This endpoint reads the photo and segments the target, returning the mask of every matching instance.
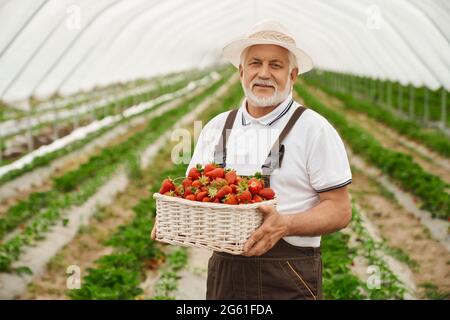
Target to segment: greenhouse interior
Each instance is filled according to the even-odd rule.
[[[445,0],[245,0],[241,1],[131,0],[0,0],[0,300],[450,300],[450,2]]]

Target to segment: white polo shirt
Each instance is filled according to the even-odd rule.
[[[338,133],[324,117],[310,109],[306,109],[282,142],[285,146],[284,155],[281,166],[273,171],[271,178],[271,187],[275,192],[278,200],[277,209],[280,214],[301,213],[319,204],[319,193],[341,187],[351,183],[352,176],[348,159],[344,145]],[[292,101],[292,92],[287,99],[271,112],[262,117],[254,118],[248,112],[244,98],[237,114],[227,144],[227,154],[226,167],[235,169],[239,175],[251,175],[260,170],[269,153],[270,149],[285,126],[299,103]],[[198,163],[203,165],[214,160],[214,149],[219,140],[225,122],[230,110],[217,115],[206,124],[200,134],[191,160],[186,173]],[[284,238],[290,244],[307,247],[319,247],[321,237],[288,236]]]

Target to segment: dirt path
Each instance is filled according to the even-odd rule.
[[[205,300],[206,296],[206,289],[207,271],[208,261],[212,253],[211,250],[200,248],[188,248],[188,264],[179,274],[180,277],[178,289],[174,297],[178,300]]]
[[[450,253],[439,243],[432,239],[428,231],[417,218],[402,208],[399,204],[395,203],[395,198],[379,184],[359,170],[352,169],[353,173],[353,182],[350,186],[350,191],[352,196],[365,211],[372,224],[376,226],[382,238],[386,240],[388,246],[395,249],[396,248],[406,253],[405,259],[409,256],[415,284],[420,294],[424,297],[424,292],[420,285],[432,282],[437,286],[439,290],[450,292]]]

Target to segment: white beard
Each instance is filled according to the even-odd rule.
[[[284,90],[280,92],[276,83],[270,80],[253,80],[249,85],[247,88],[242,82],[242,86],[246,97],[249,102],[256,107],[266,107],[275,106],[281,103],[287,98],[291,91],[291,81],[289,77]],[[261,84],[273,86],[276,89],[272,96],[268,97],[260,97],[254,94],[251,88],[253,88],[254,84]]]

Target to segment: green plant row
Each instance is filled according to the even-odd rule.
[[[40,238],[48,228],[35,228],[36,224],[41,225],[41,220],[47,220],[46,226],[60,218],[62,209],[73,205],[75,201],[84,201],[95,192],[96,188],[86,188],[99,179],[106,179],[116,170],[121,163],[128,161],[135,154],[156,140],[162,133],[173,125],[176,121],[195,107],[198,103],[218,89],[228,79],[224,77],[213,84],[199,95],[188,100],[183,107],[173,109],[149,121],[146,129],[137,133],[126,141],[118,145],[103,149],[99,155],[92,158],[77,169],[62,176],[55,188],[45,193],[34,196],[32,205],[28,204],[20,206],[20,210],[12,210],[15,206],[8,211],[4,219],[14,220],[15,224],[19,223],[19,218],[15,219],[9,216],[10,213],[25,219],[32,217],[41,211],[46,212],[50,210],[58,214],[53,213],[50,220],[39,215],[20,233],[4,243],[0,244],[0,270],[8,270],[13,262],[19,257],[23,246],[30,243],[29,238]],[[69,178],[65,180],[64,176],[77,177],[79,185],[74,186]],[[7,224],[3,228],[12,228],[12,224]]]
[[[18,212],[19,216],[16,221],[33,217],[33,218],[21,231],[4,242],[0,242],[0,272],[6,272],[25,270],[31,271],[25,266],[21,266],[17,268],[12,268],[11,264],[19,258],[25,245],[36,245],[38,241],[43,239],[46,232],[59,221],[64,217],[64,211],[68,208],[72,206],[80,205],[96,192],[96,190],[104,184],[109,176],[115,171],[116,165],[99,170],[99,174],[88,181],[76,192],[63,194],[55,192],[52,190],[47,193],[42,193],[42,197],[50,199],[45,202],[45,207],[35,211],[29,211],[27,207],[23,212]],[[65,224],[68,222],[65,218],[61,223]]]
[[[76,170],[71,171],[60,177],[54,179],[55,190],[48,192],[32,193],[27,200],[22,201],[10,208],[4,216],[0,220],[0,240],[8,232],[12,230],[25,221],[30,217],[46,206],[50,206],[54,203],[59,206],[58,198],[55,194],[57,191],[66,192],[74,190],[77,187],[81,188],[83,181],[90,179],[98,173],[99,169],[103,169],[108,165],[116,162],[122,159],[125,155],[130,147],[138,146],[140,141],[142,144],[142,135],[146,134],[148,135],[151,131],[144,132],[136,136],[130,138],[130,141],[111,147],[103,149],[100,154],[90,158],[89,161],[83,164]]]
[[[178,281],[180,277],[177,272],[187,265],[187,249],[182,247],[175,247],[177,249],[167,255],[167,266],[162,270],[161,275],[159,280],[155,286],[155,294],[151,299],[158,300],[174,300],[175,298],[174,294],[178,288]]]
[[[194,78],[186,78],[171,84],[162,86],[158,81],[155,88],[146,92],[127,96],[115,101],[107,103],[100,107],[95,108],[92,112],[89,111],[77,116],[79,121],[84,121],[91,122],[92,117],[96,120],[100,120],[108,116],[120,114],[126,109],[133,106],[153,99],[159,96],[176,91],[185,87],[191,81],[197,80],[205,76],[205,73],[196,73]],[[24,132],[23,131],[1,138],[0,139],[0,148],[5,148],[5,141]],[[43,122],[33,127],[32,131],[36,132],[51,125],[50,122]],[[17,175],[13,173],[8,173],[0,178],[0,184],[8,181],[9,177],[17,177]],[[73,117],[69,117],[58,121],[59,126],[73,121]],[[106,127],[99,130],[99,131],[91,133],[92,136],[98,136],[96,132],[105,132]],[[111,128],[116,126],[121,122],[117,122],[108,127]],[[132,116],[121,121],[128,121],[137,115]],[[23,169],[18,169],[11,172],[20,172]],[[0,165],[5,165],[8,163],[3,161]],[[140,114],[141,115],[146,113],[150,110],[147,110]]]
[[[428,109],[428,116],[430,120],[437,121],[442,120],[442,99],[443,91],[445,91],[446,117],[447,124],[450,124],[450,93],[442,87],[436,90],[432,90],[424,87],[413,87],[410,85],[403,85],[398,82],[376,79],[341,73],[326,71],[316,72],[308,73],[305,78],[313,79],[322,83],[327,83],[327,86],[334,86],[336,90],[337,87],[349,91],[350,87],[353,94],[357,95],[366,100],[373,102],[386,104],[389,108],[398,109],[400,101],[402,111],[407,114],[409,111],[411,88],[413,91],[413,101],[415,118],[425,118],[424,101],[428,99],[429,108]],[[333,82],[337,79],[338,83]],[[390,100],[387,98],[390,94]]]
[[[413,160],[411,156],[385,148],[372,136],[356,124],[348,121],[345,116],[334,111],[328,108],[320,101],[316,98],[304,87],[296,85],[295,89],[300,96],[305,100],[305,104],[318,112],[329,120],[336,128],[342,136],[349,144],[354,152],[362,156],[371,163],[389,176],[395,181],[405,190],[417,196],[422,202],[422,207],[430,211],[432,215],[439,218],[448,219],[450,215],[450,196],[445,190],[450,186],[440,178],[425,171],[416,163]]]
[[[322,236],[321,245],[321,250],[323,265],[323,293],[324,299],[331,300],[359,300],[364,299],[364,284],[357,276],[352,273],[351,268],[353,261],[356,256],[356,249],[350,248],[348,243],[350,236],[341,232],[334,233]]]
[[[379,256],[378,252],[386,252],[387,246],[383,243],[374,241],[362,224],[362,218],[355,205],[353,203],[352,210],[352,216],[351,229],[355,232],[357,239],[361,246],[358,251],[358,254],[365,257],[369,266],[373,266],[378,268],[378,272],[374,272],[374,276],[380,279],[379,287],[370,288],[366,285],[365,289],[369,294],[369,298],[373,300],[399,299],[403,299],[406,289],[403,284],[389,268],[383,259]]]
[[[357,237],[358,246],[354,247],[349,246],[350,235],[342,232],[337,232],[322,236],[321,247],[323,266],[323,291],[325,299],[334,300],[354,300],[369,299],[373,300],[388,299],[403,299],[405,289],[403,285],[376,252],[381,249],[385,249],[381,244],[374,242],[361,222],[361,216],[353,205],[352,210],[353,216],[351,226]],[[373,276],[379,276],[380,282],[380,286],[371,288],[359,278],[352,273],[351,267],[356,256],[363,256],[367,261],[369,266],[376,266],[380,272]]]
[[[96,107],[92,107],[93,110],[88,110],[83,113],[62,119],[58,119],[58,125],[73,122],[73,118],[78,117],[79,121],[83,119],[85,120],[93,118],[96,120],[100,120],[107,116],[116,114],[131,106],[150,100],[157,96],[161,95],[161,88],[165,93],[174,91],[187,85],[188,82],[200,78],[201,74],[197,74],[197,77],[185,79],[169,85],[162,86],[159,81],[155,82],[155,88],[148,91],[137,94],[132,94]],[[66,109],[74,109],[76,105],[69,104],[62,108],[53,109],[49,109],[44,112],[39,112],[33,108],[30,114],[30,118],[45,113],[53,113],[57,114]],[[32,131],[36,132],[51,125],[53,120],[42,122],[32,127]],[[22,130],[22,131],[3,137],[3,141],[9,140],[27,130]]]
[[[327,86],[322,82],[309,80],[305,78],[305,81],[310,84],[319,88],[328,94],[333,96],[342,101],[343,107],[363,113],[376,120],[387,125],[399,133],[407,136],[448,158],[450,158],[450,139],[441,133],[435,131],[425,130],[414,121],[400,118],[376,103],[357,98],[347,93],[344,93]]]
[[[64,148],[55,151],[36,158],[30,163],[19,169],[13,170],[0,177],[0,185],[1,185],[37,168],[48,165],[51,162],[56,159],[79,149],[88,143],[92,141],[111,129],[132,119],[137,116],[141,116],[160,107],[164,103],[160,103],[152,108],[136,115],[121,120],[109,126],[100,129],[87,135],[84,139],[78,140]],[[155,92],[152,92],[151,99],[158,96],[178,90],[186,86],[187,82],[186,80],[170,86],[157,88]]]
[[[171,73],[146,79],[141,79],[137,81],[131,81],[124,84],[115,84],[102,88],[93,88],[91,92],[74,95],[71,97],[71,101],[55,108],[49,108],[42,110],[38,104],[44,103],[46,101],[38,101],[35,99],[31,98],[32,110],[32,115],[42,114],[56,110],[60,111],[74,108],[82,104],[96,101],[107,96],[114,97],[111,93],[113,87],[115,92],[122,92],[153,83],[157,84],[161,84],[162,82],[180,75],[182,75],[190,79],[195,79],[200,77],[204,72],[208,72],[208,70],[196,71],[198,70],[192,70],[175,73]],[[5,110],[14,110],[17,115],[14,117],[0,117],[0,121],[16,119],[16,120],[27,116],[27,112],[20,110],[12,109],[8,109],[7,105],[0,102],[0,111]]]

